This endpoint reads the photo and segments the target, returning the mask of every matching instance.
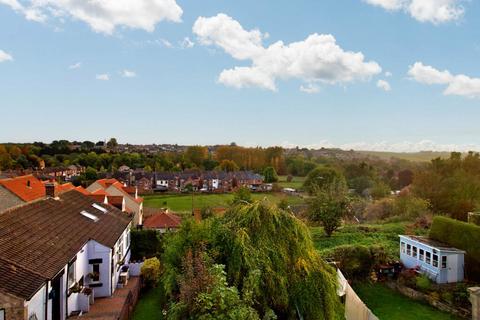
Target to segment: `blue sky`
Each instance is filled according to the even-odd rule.
[[[20,142],[58,139],[101,140],[114,136],[121,142],[142,143],[215,144],[234,142],[244,145],[320,146],[395,151],[480,149],[480,5],[479,1],[443,0],[359,0],[285,1],[153,0],[159,6],[146,11],[134,5],[126,16],[124,9],[113,6],[82,8],[82,2],[71,0],[28,1],[0,0],[0,141]],[[147,2],[142,0],[117,0],[125,6]],[[378,80],[387,81],[390,91],[378,88]]]

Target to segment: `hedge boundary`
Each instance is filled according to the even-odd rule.
[[[429,235],[431,239],[439,241],[462,250],[466,251],[465,262],[465,274],[468,280],[480,281],[480,226],[441,216],[437,216],[433,220]]]

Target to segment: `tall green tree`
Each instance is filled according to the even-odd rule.
[[[313,194],[320,190],[335,190],[342,193],[346,191],[347,187],[346,181],[344,175],[338,170],[334,168],[321,166],[323,167],[318,167],[309,173],[306,178],[303,186],[305,190],[311,194]]]
[[[276,171],[275,168],[271,167],[266,167],[263,172],[264,180],[266,183],[270,183],[277,182],[278,180],[278,176]]]

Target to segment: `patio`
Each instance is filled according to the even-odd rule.
[[[68,317],[68,319],[82,320],[83,319],[112,320],[126,320],[130,318],[138,299],[140,288],[140,277],[130,277],[128,283],[125,287],[116,289],[112,297],[102,298],[97,298],[91,307],[89,312],[79,316]]]

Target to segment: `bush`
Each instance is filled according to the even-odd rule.
[[[431,286],[431,280],[425,275],[419,275],[416,279],[416,288],[423,292],[427,292],[430,290]]]
[[[374,264],[371,252],[369,248],[361,245],[343,245],[335,248],[333,252],[333,259],[337,262],[340,269],[347,279],[354,280],[361,280],[367,278]]]
[[[158,258],[154,257],[155,258],[146,259],[143,264],[141,268],[141,273],[144,282],[147,287],[155,287],[158,283],[160,276],[160,262]]]
[[[441,216],[437,216],[433,220],[429,236],[432,239],[445,243],[449,245],[466,251],[465,262],[465,268],[467,279],[474,281],[480,281],[480,226],[475,225]]]

